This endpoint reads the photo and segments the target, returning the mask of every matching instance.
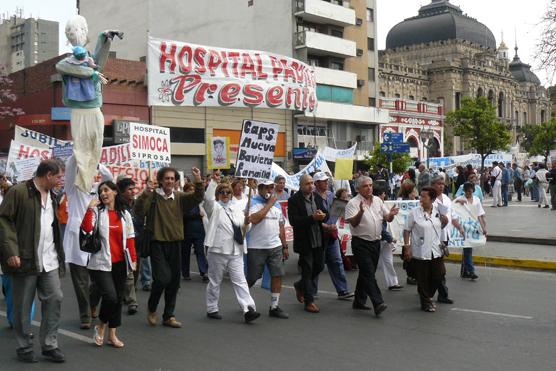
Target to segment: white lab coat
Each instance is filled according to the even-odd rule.
[[[65,191],[68,201],[68,220],[63,240],[66,263],[70,263],[86,267],[89,259],[89,254],[80,250],[79,243],[79,232],[81,224],[89,204],[97,195],[97,191],[99,183],[94,183],[90,193],[86,193],[77,188],[75,184],[77,169],[75,158],[72,156],[66,161],[65,182]],[[101,175],[101,182],[108,181],[113,181],[113,177],[109,170],[103,165],[99,163],[99,171]]]

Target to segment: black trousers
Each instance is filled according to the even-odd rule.
[[[352,236],[352,250],[357,264],[359,268],[359,272],[355,292],[354,302],[358,304],[365,305],[368,296],[375,308],[384,302],[382,295],[376,280],[375,275],[380,255],[380,240],[372,241],[368,241],[355,236]]]
[[[320,274],[324,268],[325,257],[324,248],[322,246],[304,250],[299,254],[299,264],[301,268],[301,279],[293,284],[295,287],[302,290],[304,294],[304,302],[306,306],[314,302],[314,294],[316,290],[314,283],[315,278]]]
[[[437,259],[426,260],[412,259],[412,263],[415,273],[418,287],[417,288],[420,298],[421,307],[424,308],[432,303],[432,299],[438,289],[440,293],[440,287],[442,287],[442,280],[445,276],[446,270],[444,265],[443,258],[435,258]]]
[[[152,275],[153,281],[150,296],[148,302],[148,308],[150,312],[156,312],[160,299],[164,292],[165,306],[163,316],[163,320],[167,320],[174,316],[175,307],[177,295],[180,285],[181,255],[181,241],[167,242],[153,241],[151,244],[151,253],[150,257],[152,270]]]
[[[111,272],[106,271],[94,270],[90,271],[92,280],[94,281],[102,299],[99,312],[99,318],[102,323],[107,323],[110,328],[118,328],[121,324],[121,318],[122,306],[127,275],[126,262],[121,260],[121,262],[113,263]]]
[[[72,283],[74,288],[79,310],[81,323],[91,323],[91,313],[90,308],[97,306],[100,300],[100,296],[95,284],[90,277],[90,272],[87,267],[69,263],[70,272]]]

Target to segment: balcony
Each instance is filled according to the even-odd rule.
[[[332,56],[341,58],[354,57],[356,56],[356,43],[353,41],[316,32],[310,31],[302,31],[295,34],[295,48],[298,49],[307,48],[307,54]]]
[[[326,68],[319,67],[315,67],[315,75],[317,84],[322,84],[327,85],[344,87],[353,89],[357,89],[357,75],[354,73],[338,70]]]
[[[336,25],[344,27],[352,25],[355,25],[355,11],[352,9],[320,0],[296,0],[295,3],[296,8],[295,11],[295,16],[300,17],[307,21],[315,23]]]
[[[313,113],[306,112],[304,115],[305,117],[318,119],[340,121],[350,121],[373,124],[385,124],[389,123],[389,117],[388,110],[384,109],[380,109],[373,107],[360,106],[348,104],[334,103],[333,102],[319,101],[316,111]]]

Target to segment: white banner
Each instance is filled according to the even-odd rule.
[[[15,125],[15,129],[14,140],[19,143],[24,144],[38,148],[51,148],[55,146],[63,146],[72,142],[60,140],[38,132]]]
[[[300,180],[303,175],[311,173],[318,171],[322,171],[331,175],[331,172],[327,164],[324,156],[319,152],[311,162],[303,169],[297,173],[293,175],[288,175],[288,173],[275,163],[272,164],[272,173],[271,178],[273,179],[279,175],[284,176],[286,180],[286,188],[297,191],[300,185]]]
[[[358,144],[356,144],[351,147],[347,149],[337,149],[329,147],[328,146],[324,148],[323,154],[326,160],[328,161],[335,162],[337,157],[338,158],[354,158],[357,145]]]
[[[244,120],[241,135],[236,166],[236,177],[251,178],[262,180],[271,179],[271,170],[273,162],[276,142],[278,136],[279,128],[278,124],[271,123],[252,120]]]
[[[15,167],[15,161],[32,157],[39,157],[42,159],[48,159],[52,157],[52,150],[48,148],[40,148],[32,146],[13,140],[12,139],[11,143],[7,161],[6,166],[6,175],[9,177],[14,177],[17,171]]]
[[[130,154],[131,159],[143,161],[154,161],[171,163],[170,134],[170,129],[161,126],[149,125],[131,122],[130,125],[130,138],[131,150]]]
[[[313,68],[302,62],[288,57],[260,51],[220,48],[148,37],[148,106],[158,105],[167,106],[201,106],[261,108],[277,108],[313,112],[316,108],[317,102],[315,77]]]

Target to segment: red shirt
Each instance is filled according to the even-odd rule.
[[[109,224],[109,242],[111,261],[113,263],[124,261],[123,240],[123,225],[116,211],[108,210]],[[94,223],[93,225],[94,213],[93,209],[88,209],[83,220],[81,227],[85,232],[90,233],[93,231]],[[127,248],[128,248],[133,262],[136,262],[135,239],[132,237],[127,239],[126,244]]]

